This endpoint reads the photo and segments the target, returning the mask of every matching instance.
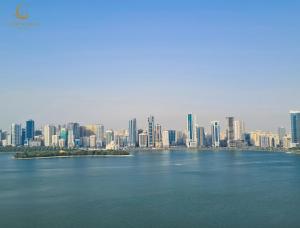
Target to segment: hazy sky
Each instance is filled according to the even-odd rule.
[[[29,118],[35,119],[38,126],[47,123],[63,123],[69,121],[77,121],[81,123],[102,123],[109,128],[127,128],[129,118],[137,117],[139,127],[145,126],[147,116],[151,114],[166,128],[184,129],[185,125],[185,115],[189,112],[196,114],[199,124],[205,126],[212,120],[224,120],[225,116],[232,115],[239,119],[245,120],[247,129],[275,130],[280,125],[289,127],[289,109],[300,109],[300,0],[252,0],[246,1],[226,0],[146,0],[78,0],[74,1],[60,0],[42,1],[38,0],[22,1],[25,5],[21,10],[22,14],[29,13],[29,19],[20,21],[14,17],[16,6],[21,1],[9,0],[1,0],[0,5],[0,83],[1,99],[0,128],[8,129],[11,122],[22,122]],[[15,23],[22,23],[18,28]]]

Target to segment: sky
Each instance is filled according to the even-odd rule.
[[[0,95],[1,99],[0,118],[0,129],[8,129],[12,122],[22,123],[28,119],[34,119],[38,126],[48,123],[56,124],[74,121],[84,124],[102,123],[108,128],[128,128],[128,119],[137,118],[139,128],[145,128],[147,116],[154,115],[157,123],[162,124],[164,129],[185,129],[187,112],[195,114],[199,125],[208,127],[211,120],[220,120],[224,128],[225,116],[232,116],[245,121],[247,130],[259,129],[275,131],[280,125],[289,128],[289,110],[300,110],[300,22],[300,0],[243,0],[134,0],[78,0],[74,1],[60,0],[43,1],[33,0],[1,0],[0,5]],[[15,17],[16,6],[21,3],[20,14],[29,14],[28,20],[21,20]]]

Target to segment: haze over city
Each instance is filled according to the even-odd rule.
[[[20,123],[30,118],[35,119],[38,125],[76,121],[83,123],[102,123],[109,128],[127,128],[128,119],[136,117],[141,128],[145,126],[147,116],[151,114],[167,128],[185,129],[185,115],[191,112],[197,115],[198,124],[207,127],[211,120],[225,121],[225,116],[234,116],[245,121],[248,129],[275,130],[281,125],[289,129],[290,121],[288,111],[300,108],[299,45],[300,36],[299,13],[299,1],[273,1],[271,5],[258,0],[250,1],[139,1],[91,1],[87,3],[81,0],[71,4],[61,1],[44,2],[33,0],[26,5],[25,11],[29,13],[29,20],[38,25],[26,28],[17,28],[9,25],[14,19],[13,15],[17,1],[2,1],[0,5],[1,11],[0,15],[1,27],[0,57],[1,93],[2,102],[1,109],[0,128],[7,130],[12,122]]]

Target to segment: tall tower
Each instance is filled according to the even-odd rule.
[[[162,126],[160,124],[156,124],[155,127],[155,146],[159,148],[160,147],[162,147]]]
[[[186,146],[189,147],[195,147],[197,146],[196,139],[196,133],[195,122],[194,118],[192,114],[188,114],[187,117],[187,131]]]
[[[220,122],[218,121],[212,121],[211,124],[211,128],[212,142],[212,146],[215,147],[219,147],[220,145]]]
[[[234,117],[229,117],[225,118],[227,119],[227,143],[228,147],[234,147]]]
[[[197,145],[200,147],[204,147],[205,145],[205,131],[204,127],[197,127],[197,132],[196,136],[197,140]]]
[[[27,121],[26,122],[26,126],[25,139],[27,142],[28,143],[29,141],[34,139],[35,133],[35,122],[33,120],[29,120]]]
[[[154,116],[150,116],[149,118],[148,116],[148,147],[154,147],[155,145],[155,125]]]
[[[52,136],[55,135],[55,126],[49,125],[45,125],[44,128],[44,144],[47,148],[48,147],[52,146]]]
[[[22,141],[22,129],[21,124],[17,124],[13,123],[11,126],[11,145],[14,146],[20,146]]]
[[[240,120],[236,120],[235,122],[234,120],[234,139],[237,140],[244,140],[245,129],[245,125],[244,121]]]
[[[291,125],[291,135],[292,139],[291,144],[292,147],[296,147],[300,146],[300,111],[290,111]]]
[[[129,126],[128,131],[129,137],[129,141],[128,145],[131,147],[136,147],[137,141],[137,127],[136,120],[135,118],[131,120],[129,120]]]

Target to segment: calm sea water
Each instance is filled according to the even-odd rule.
[[[31,227],[47,228],[61,227],[165,227],[300,227],[300,156],[292,154],[263,152],[210,152],[163,151],[165,152],[138,152],[130,157],[104,157],[67,158],[31,160],[11,160],[12,154],[6,153],[0,155],[0,227]]]

